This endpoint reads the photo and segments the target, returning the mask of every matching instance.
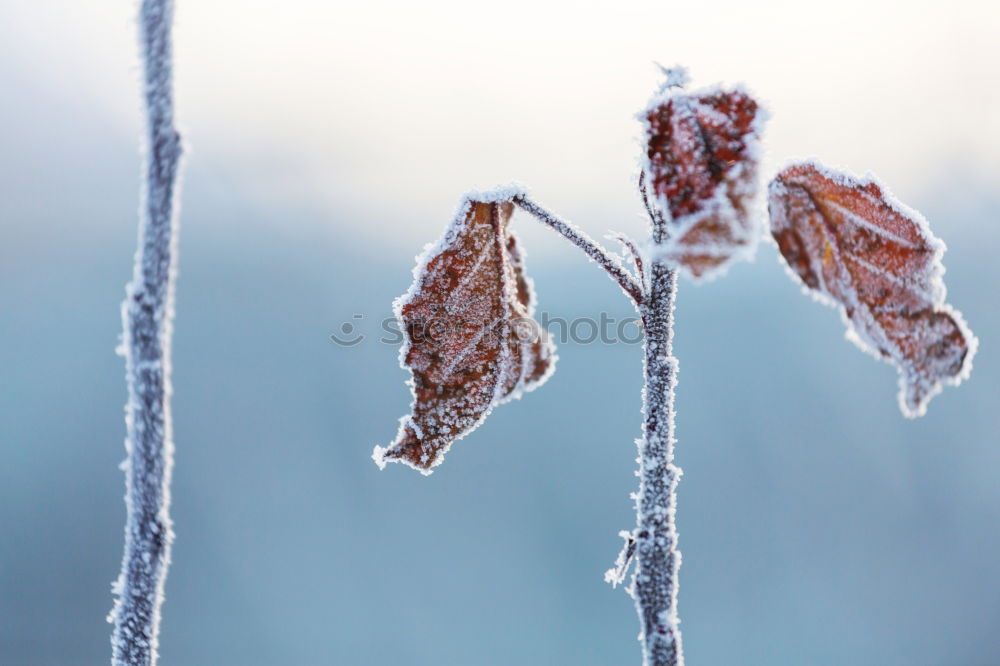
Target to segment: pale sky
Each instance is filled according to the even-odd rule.
[[[660,80],[653,62],[687,65],[696,87],[721,81],[745,83],[769,108],[764,177],[790,158],[811,156],[857,172],[875,171],[901,199],[913,202],[930,183],[964,173],[987,184],[1000,181],[1000,12],[997,3],[969,0],[948,2],[847,0],[835,4],[782,1],[559,3],[540,0],[501,3],[180,0],[176,6],[177,113],[194,161],[209,164],[239,184],[238,194],[284,210],[293,207],[333,216],[373,206],[385,226],[371,231],[410,243],[437,234],[464,190],[519,179],[541,200],[598,232],[602,225],[628,231],[639,227],[631,181],[638,151],[636,114]],[[55,102],[85,106],[131,137],[139,130],[138,67],[132,1],[5,0],[0,10],[0,75],[28,81]],[[427,219],[424,212],[441,210],[440,220]]]

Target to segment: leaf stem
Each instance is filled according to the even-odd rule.
[[[515,204],[538,219],[581,249],[616,281],[637,306],[641,306],[643,299],[642,287],[632,274],[625,268],[617,258],[592,239],[583,231],[570,222],[562,219],[543,208],[523,195],[517,195],[513,200]]]
[[[109,618],[113,623],[112,660],[113,666],[152,666],[156,663],[160,614],[173,534],[169,511],[173,448],[170,406],[170,348],[172,328],[176,248],[175,213],[176,180],[181,151],[180,138],[173,124],[171,57],[171,36],[172,0],[143,0],[140,12],[140,40],[143,53],[145,101],[148,131],[145,181],[134,272],[122,306],[124,350],[128,390],[126,447],[128,455],[125,465],[127,518],[121,573],[114,587],[118,598]]]

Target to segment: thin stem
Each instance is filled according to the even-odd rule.
[[[645,171],[641,171],[639,176],[638,187],[647,213],[650,219],[655,243],[661,243],[666,239],[667,233],[665,220],[661,211],[651,202],[645,180]]]
[[[126,497],[127,517],[121,574],[114,587],[118,597],[110,618],[114,624],[112,640],[114,666],[151,666],[156,664],[160,611],[173,536],[169,510],[173,447],[170,407],[170,347],[172,328],[176,246],[174,205],[177,173],[181,151],[179,135],[174,127],[171,76],[171,0],[143,0],[139,16],[144,69],[144,92],[148,129],[145,183],[135,267],[122,307],[128,400],[126,408]]]
[[[513,199],[514,203],[560,234],[582,250],[611,276],[631,298],[637,306],[641,305],[643,298],[641,286],[617,258],[609,253],[599,244],[593,240],[583,231],[571,223],[558,217],[522,195],[518,195]]]
[[[677,610],[678,573],[681,562],[675,523],[676,505],[676,488],[682,471],[673,464],[674,427],[673,404],[678,363],[672,355],[672,323],[677,271],[660,260],[653,260],[651,268],[650,292],[642,311],[645,339],[643,411],[645,417],[642,438],[639,442],[639,491],[636,497],[637,526],[635,531],[636,549],[636,566],[631,589],[640,619],[644,646],[644,663],[648,666],[683,666],[683,656]]]
[[[645,273],[644,262],[641,253],[635,243],[627,237],[621,234],[613,236],[627,249],[631,256],[633,262],[635,266],[637,275],[641,284],[645,285],[646,276]]]
[[[681,554],[677,547],[676,512],[676,489],[682,471],[674,464],[674,395],[678,363],[672,354],[673,314],[677,283],[677,270],[661,259],[655,258],[651,261],[649,293],[641,311],[645,334],[643,410],[644,414],[643,436],[639,443],[639,491],[636,497],[637,526],[634,534],[636,566],[631,589],[640,618],[645,666],[683,666],[683,654],[677,607],[678,580]],[[653,243],[662,243],[669,237],[665,219],[649,201],[644,181],[640,176],[640,190],[651,221]]]

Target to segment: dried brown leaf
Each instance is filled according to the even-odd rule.
[[[969,374],[977,342],[958,311],[945,304],[942,257],[945,248],[919,214],[901,205],[875,179],[859,179],[808,162],[787,167],[770,183],[769,200],[772,233],[788,266],[812,292],[841,307],[852,339],[859,347],[895,364],[900,372],[900,408],[906,417],[922,416],[930,399],[946,384],[956,385]]]
[[[419,260],[412,289],[396,302],[396,311],[406,338],[401,354],[402,365],[412,371],[413,413],[402,418],[398,436],[388,448],[376,447],[374,458],[381,467],[387,462],[402,462],[428,474],[439,463],[453,442],[475,429],[494,407],[542,384],[555,368],[554,348],[546,332],[533,320],[534,298],[531,282],[525,275],[523,252],[508,226],[513,210],[511,191],[467,197],[442,239]]]
[[[760,232],[758,218],[751,212],[758,188],[757,171],[761,127],[766,116],[755,100],[739,88],[728,91],[717,89],[696,93],[673,90],[655,100],[645,114],[647,149],[643,179],[655,201],[651,204],[667,219],[670,234],[662,253],[696,278],[714,275],[736,257],[753,254]]]

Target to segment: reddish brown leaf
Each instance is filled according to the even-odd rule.
[[[399,433],[389,448],[376,447],[374,457],[377,463],[402,462],[426,473],[441,462],[452,442],[473,431],[494,407],[540,385],[554,369],[554,349],[545,331],[533,320],[534,298],[532,287],[524,272],[523,252],[507,226],[513,210],[510,191],[465,198],[459,213],[436,246],[423,254],[414,272],[415,280],[409,292],[396,302],[396,314],[407,337],[401,355],[402,365],[412,371],[413,413],[402,418]]]
[[[787,264],[809,289],[842,307],[852,340],[863,349],[895,364],[900,371],[900,408],[908,418],[924,415],[928,401],[946,384],[957,384],[968,375],[977,342],[959,313],[945,303],[942,257],[945,245],[933,235],[923,217],[899,203],[872,178],[859,179],[810,163],[800,163],[783,170],[769,186],[769,203],[772,233]]]
[[[729,91],[716,89],[698,93],[670,90],[655,100],[645,114],[647,150],[643,177],[655,200],[656,209],[669,221],[670,235],[663,253],[696,278],[714,274],[738,256],[753,254],[760,233],[758,219],[751,211],[757,192],[757,173],[759,136],[765,115],[753,98],[739,88]]]

